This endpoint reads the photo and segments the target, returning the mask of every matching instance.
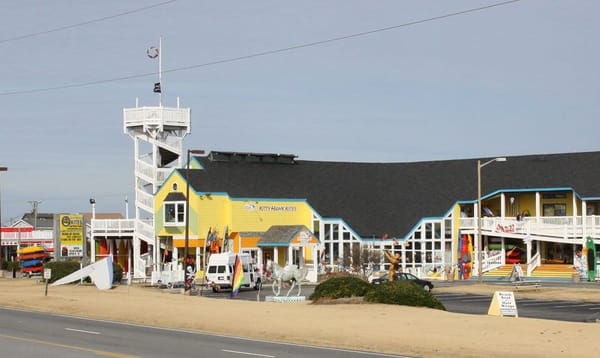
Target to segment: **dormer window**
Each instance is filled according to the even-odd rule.
[[[186,203],[185,198],[182,193],[169,193],[165,199],[163,206],[163,210],[164,226],[181,226],[185,225],[185,207]]]

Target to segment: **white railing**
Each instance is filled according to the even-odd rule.
[[[17,240],[51,240],[54,238],[54,234],[52,230],[33,230],[35,231],[23,232],[2,232],[2,240],[10,240],[12,241]]]
[[[150,194],[140,189],[136,189],[136,206],[138,206],[142,207],[145,211],[149,212],[153,212],[154,204],[154,197]]]
[[[135,226],[135,219],[91,219],[91,230],[95,233],[104,233],[102,234],[111,233],[133,233]]]
[[[138,175],[144,180],[148,182],[153,182],[154,180],[154,168],[151,164],[147,163],[140,159],[136,159],[135,162],[135,170],[137,175]]]
[[[581,239],[582,237],[591,236],[596,238],[600,237],[600,217],[596,216],[575,217],[571,216],[566,216],[562,217],[524,217],[519,220],[514,217],[483,217],[481,229],[488,234],[491,232],[500,234],[532,235],[559,238],[564,240],[575,239]],[[467,230],[477,230],[477,218],[460,218],[460,228]]]
[[[154,244],[155,233],[154,232],[153,222],[149,219],[147,222],[139,220],[135,222],[136,233],[146,242]]]
[[[186,127],[189,134],[190,126],[190,108],[154,107],[138,107],[136,108],[132,108],[124,109],[124,128],[126,132],[127,127],[138,126],[158,126],[162,128],[164,126],[169,126]]]
[[[527,263],[527,277],[530,277],[532,273],[535,269],[541,265],[541,257],[539,253],[539,252],[532,256],[531,258]]]
[[[503,251],[498,251],[494,250],[487,253],[487,254],[483,253],[483,261],[482,272],[487,272],[499,268],[505,264],[505,256]]]

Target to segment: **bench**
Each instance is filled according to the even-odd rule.
[[[513,288],[514,286],[515,290],[532,289],[538,290],[541,286],[541,281],[537,280],[528,280],[526,281],[513,281]]]

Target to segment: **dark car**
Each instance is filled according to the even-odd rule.
[[[414,274],[406,273],[396,272],[394,276],[394,280],[397,281],[399,280],[410,281],[416,284],[421,287],[426,291],[431,291],[435,285],[430,281],[421,279],[413,275]],[[388,281],[388,276],[387,274],[380,277],[376,278],[371,281],[374,284],[380,284]]]

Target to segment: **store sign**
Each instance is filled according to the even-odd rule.
[[[513,316],[518,317],[518,313],[513,291],[495,291],[494,295],[488,311],[488,315],[501,316]]]
[[[83,257],[83,240],[84,234],[83,215],[78,214],[74,215],[68,215],[64,214],[60,216],[59,235],[61,251],[61,257]]]

